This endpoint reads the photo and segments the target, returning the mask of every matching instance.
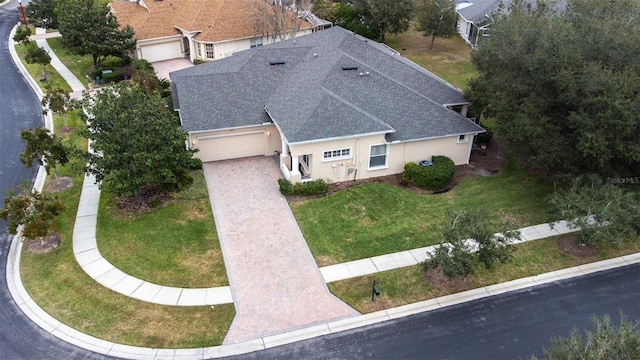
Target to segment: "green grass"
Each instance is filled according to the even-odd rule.
[[[168,204],[147,212],[136,214],[124,213],[118,210],[115,205],[117,198],[112,195],[103,192],[98,215],[97,237],[98,245],[104,257],[116,267],[133,276],[158,284],[168,286],[196,288],[222,286],[228,285],[223,259],[208,197],[206,193],[200,198],[188,200],[174,200]],[[199,170],[192,173],[197,180],[196,187],[205,188],[203,171]]]
[[[478,73],[471,61],[471,48],[458,36],[446,39],[440,38],[436,38],[433,50],[428,50],[430,43],[430,37],[425,37],[418,31],[412,29],[396,36],[388,36],[386,43],[407,58],[442,78],[448,82],[461,89],[467,89],[469,79],[477,77]]]
[[[15,49],[23,64],[31,76],[35,79],[39,86],[44,91],[46,91],[45,86],[49,84],[54,87],[58,87],[71,93],[71,88],[53,67],[49,64],[43,67],[38,64],[27,64],[24,58],[26,47],[22,44],[16,44]],[[46,81],[39,81],[42,77],[43,70],[46,76]]]
[[[62,235],[63,242],[58,248],[48,254],[33,254],[23,250],[21,261],[21,277],[26,289],[35,302],[49,314],[63,323],[80,331],[104,340],[136,346],[159,348],[193,348],[213,346],[221,344],[235,315],[234,304],[198,307],[177,307],[157,305],[133,299],[107,289],[88,276],[78,265],[72,252],[72,234],[83,179],[82,175],[75,173],[68,165],[59,169],[62,176],[74,176],[75,182],[71,189],[56,194],[67,208],[55,221],[58,231]],[[83,139],[74,132],[56,134],[83,147]],[[80,118],[72,114],[68,118],[69,125],[77,129],[83,126]],[[58,129],[61,125],[61,119],[57,116],[54,121]],[[112,241],[115,247],[122,245],[119,238]],[[190,190],[195,194],[207,194],[201,190]],[[192,196],[187,194],[180,194],[181,198]],[[180,217],[180,213],[175,212],[174,217]]]
[[[475,274],[468,277],[466,285],[449,288],[436,287],[425,280],[423,274],[422,265],[412,266],[345,280],[329,283],[328,286],[331,292],[361,313],[367,313],[404,305],[463,291],[535,275],[633,253],[640,251],[640,241],[626,242],[623,247],[609,246],[603,246],[597,255],[586,257],[574,257],[560,251],[555,244],[555,237],[514,245],[513,260],[505,264],[499,264],[492,270],[487,270],[482,266],[476,266]],[[371,287],[374,277],[381,294],[373,303],[371,300]]]
[[[437,244],[441,239],[442,228],[446,223],[446,210],[464,208],[472,209],[483,208],[496,220],[511,221],[518,227],[547,222],[545,196],[552,191],[551,184],[526,172],[510,162],[498,175],[491,177],[471,177],[464,179],[449,192],[441,194],[425,194],[383,183],[367,183],[320,198],[290,204],[299,225],[319,266],[322,266]]]
[[[61,61],[80,81],[84,82],[86,78],[86,69],[93,65],[92,57],[88,55],[82,56],[72,54],[65,48],[61,44],[61,38],[59,37],[47,39],[48,44]]]

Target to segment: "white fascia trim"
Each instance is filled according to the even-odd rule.
[[[211,129],[206,130],[188,131],[188,134],[193,134],[195,135],[203,133],[213,132],[237,130],[249,129],[252,128],[261,127],[269,125],[271,125],[271,123],[262,123],[264,124],[259,124],[243,126],[227,128]]]
[[[446,103],[442,105],[445,107],[453,106],[464,105],[471,105],[471,102],[470,102],[466,101],[468,102],[452,103]]]
[[[380,135],[385,135],[390,133],[394,133],[396,131],[382,131],[378,132],[364,133],[358,134],[345,136],[319,139],[304,141],[288,143],[291,145],[301,145],[317,143],[332,141],[348,139],[357,138]]]
[[[191,35],[193,36],[194,35],[202,32],[204,30],[193,30],[191,31],[183,29],[177,26],[174,26],[174,28],[182,32],[182,34],[186,36]]]
[[[161,37],[146,39],[141,39],[137,40],[138,45],[143,45],[147,43],[160,42],[167,40],[179,39],[182,38],[183,34],[175,34],[177,35],[173,35]]]
[[[486,130],[482,130],[482,131],[451,134],[441,136],[429,137],[417,139],[413,139],[400,141],[400,140],[393,141],[389,144],[397,144],[414,142],[421,141],[438,139],[452,137],[458,137],[461,135],[477,135],[477,134],[486,132]]]

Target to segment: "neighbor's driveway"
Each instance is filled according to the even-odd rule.
[[[280,173],[272,157],[253,157],[242,159],[207,163],[203,165],[205,175],[236,309],[236,316],[223,343],[229,344],[326,322],[344,317],[354,316],[358,313],[329,292],[295,219],[284,197],[280,194],[277,183]]]

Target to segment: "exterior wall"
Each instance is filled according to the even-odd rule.
[[[271,156],[276,154],[276,151],[281,153],[281,143],[282,143],[280,135],[275,125],[267,124],[268,125],[263,125],[239,128],[219,130],[215,131],[197,132],[198,133],[191,132],[188,136],[188,143],[191,149],[199,149],[199,137],[219,136],[230,135],[237,133],[256,131],[264,131],[264,141],[265,147],[264,156]],[[200,158],[198,151],[194,156]]]
[[[205,42],[201,42],[195,41],[194,46],[199,46],[201,55],[195,57],[205,60],[217,60],[228,57],[239,51],[247,50],[251,48],[251,38],[245,38],[243,39],[238,39],[227,41],[214,43],[214,59],[207,59],[206,56]],[[265,45],[281,41],[279,39],[273,40],[272,36],[263,36],[262,39],[263,40],[262,44]],[[307,29],[301,29],[296,33],[295,37],[306,35],[312,33],[312,28]],[[195,53],[198,54],[196,49],[194,48]]]
[[[468,135],[466,142],[459,143],[457,136],[420,141],[388,144],[388,152],[385,166],[369,168],[371,146],[385,144],[384,135],[355,138],[300,145],[293,145],[289,148],[291,156],[298,156],[299,160],[304,154],[311,154],[310,163],[311,180],[323,179],[332,182],[338,182],[376,177],[402,173],[406,162],[418,162],[422,160],[431,160],[432,155],[443,155],[452,159],[456,165],[468,164],[473,135]],[[341,158],[334,160],[324,160],[322,155],[325,151],[342,149],[351,148],[351,156],[347,158]]]
[[[467,43],[470,43],[470,40],[468,38],[470,27],[472,24],[460,16],[459,15],[458,21],[457,28],[460,35]]]

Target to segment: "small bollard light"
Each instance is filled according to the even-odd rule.
[[[376,287],[376,282],[374,278],[372,288],[372,301],[374,301],[375,296],[379,296],[380,294],[380,292],[377,286]]]

